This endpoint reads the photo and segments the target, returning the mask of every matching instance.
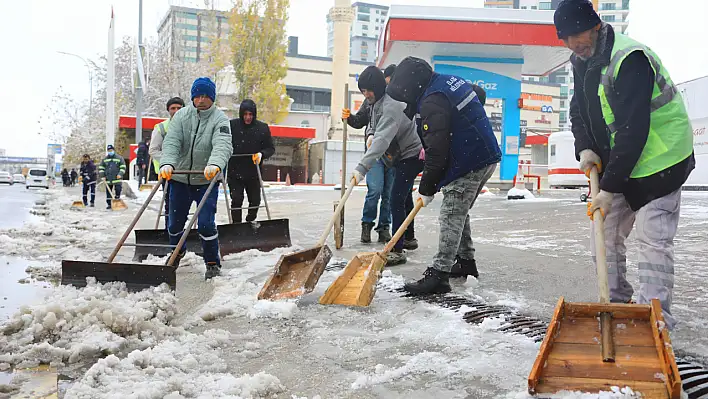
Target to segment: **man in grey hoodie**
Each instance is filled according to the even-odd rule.
[[[387,167],[395,167],[396,172],[391,194],[392,232],[396,232],[406,218],[406,200],[412,189],[416,176],[423,170],[423,161],[418,158],[422,148],[421,141],[416,131],[415,122],[408,119],[404,113],[407,104],[394,100],[385,94],[386,88],[386,82],[383,72],[375,66],[369,66],[360,75],[358,83],[359,89],[366,98],[370,106],[370,114],[368,130],[373,136],[370,146],[353,173],[353,177],[357,183],[361,181],[369,170],[381,159]],[[405,263],[406,259],[403,249],[404,240],[400,239],[395,245],[388,257],[388,265],[394,265]]]

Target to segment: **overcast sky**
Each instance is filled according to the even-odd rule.
[[[4,51],[0,67],[0,85],[2,93],[0,101],[0,148],[7,149],[7,156],[45,156],[48,138],[38,134],[38,119],[53,94],[60,86],[80,100],[87,100],[89,95],[88,72],[80,59],[56,53],[60,51],[75,53],[83,57],[96,59],[107,52],[107,33],[112,3],[116,14],[116,43],[125,35],[137,36],[138,18],[138,0],[24,0],[18,1],[0,0],[0,42]],[[708,75],[708,53],[705,42],[708,37],[708,0],[674,0],[669,3],[665,0],[631,0],[630,34],[654,49],[660,56],[676,83]],[[326,15],[334,0],[291,0],[290,17],[287,29],[289,35],[299,36],[300,54],[326,55]],[[168,0],[143,0],[143,37],[155,37],[158,23],[168,8]],[[481,6],[482,0],[435,0],[434,4],[440,6]],[[432,0],[369,0],[368,2],[386,5],[397,4],[430,5]],[[188,6],[203,6],[204,0],[176,0],[171,3]],[[230,0],[221,0],[218,7],[223,8],[230,4]]]

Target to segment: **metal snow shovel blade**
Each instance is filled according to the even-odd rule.
[[[240,223],[233,223],[231,212],[228,212],[229,220],[230,224],[218,226],[220,251],[223,256],[248,250],[255,249],[266,252],[278,248],[292,246],[290,235],[288,219],[272,219],[265,191],[261,172],[259,167],[256,167],[260,185],[264,205],[256,208],[265,207],[268,220]],[[226,191],[226,187],[224,187],[225,201],[229,210],[246,209],[252,209],[252,207],[231,208]],[[233,157],[253,156],[251,154],[237,154]]]
[[[567,303],[562,296],[558,302],[552,319],[528,379],[529,394],[552,393],[564,390],[590,392],[609,391],[614,386],[629,386],[633,391],[642,393],[642,397],[655,398],[679,398],[681,391],[681,378],[678,372],[668,331],[665,327],[660,301],[653,299],[651,304],[622,304],[609,302],[608,274],[606,260],[604,228],[604,218],[599,209],[593,215],[600,303]],[[591,189],[594,198],[599,190],[598,171],[594,167],[591,171]]]
[[[116,199],[113,189],[109,187],[107,183],[103,182],[106,186],[107,190],[110,194],[111,198],[111,206],[112,210],[123,210],[128,208],[124,201],[121,199]]]
[[[392,250],[396,243],[404,234],[407,228],[424,205],[420,198],[403,223],[381,252],[369,252],[356,254],[342,272],[319,299],[319,303],[324,305],[333,304],[352,306],[369,306],[376,292],[376,286],[381,273],[387,262],[387,254]]]
[[[125,244],[126,240],[153,198],[160,185],[154,186],[148,197],[118,242],[113,251],[109,256],[106,262],[62,261],[62,285],[86,286],[86,279],[93,276],[97,282],[104,283],[116,281],[123,281],[129,291],[138,291],[148,287],[157,286],[166,283],[172,290],[176,290],[176,268],[173,266],[179,251],[173,251],[165,265],[118,263],[113,262],[118,253],[123,246],[136,246],[140,244]],[[184,244],[196,221],[199,213],[206,202],[202,201],[190,219],[180,240],[173,248],[181,248]],[[221,173],[211,181],[207,190],[204,195],[208,196],[217,181],[221,178]],[[172,174],[203,173],[200,171],[196,172],[190,171],[176,171]]]
[[[341,199],[325,230],[316,245],[312,248],[281,256],[274,268],[273,272],[264,285],[258,295],[258,299],[281,299],[298,297],[312,291],[332,256],[332,251],[325,243],[334,224],[356,184],[356,180],[352,179],[344,195]]]
[[[163,194],[158,211],[154,229],[148,229],[134,230],[135,240],[135,252],[133,257],[133,261],[140,262],[144,261],[150,255],[161,257],[169,255],[172,252],[173,246],[169,245],[169,235],[166,230],[167,226],[160,230],[160,220],[165,216],[163,212],[166,193],[163,189]],[[197,231],[193,230],[187,235],[186,244],[186,250],[194,253],[199,256],[203,256],[201,241]]]

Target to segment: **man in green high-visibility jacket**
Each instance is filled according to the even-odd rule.
[[[112,209],[111,202],[112,202],[112,198],[119,199],[122,191],[122,179],[126,171],[126,164],[123,157],[115,153],[115,149],[114,146],[109,144],[107,147],[107,154],[98,167],[99,175],[104,183],[106,184],[106,195],[107,209]]]
[[[574,95],[571,101],[570,116],[580,168],[588,174],[593,166],[601,172],[600,191],[588,206],[588,215],[599,209],[605,218],[605,237],[611,302],[631,302],[634,291],[626,276],[626,248],[624,242],[636,222],[635,234],[639,243],[638,265],[640,285],[636,302],[647,304],[654,298],[660,299],[667,326],[672,329],[677,322],[670,311],[674,281],[674,237],[677,231],[682,186],[695,166],[692,130],[683,100],[658,56],[646,46],[614,30],[610,25],[603,23],[588,0],[563,0],[555,11],[554,20],[558,36],[573,51]]]

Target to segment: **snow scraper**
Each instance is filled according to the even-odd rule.
[[[165,197],[165,190],[163,190],[163,196],[160,203],[154,229],[138,229],[134,230],[135,240],[136,245],[134,254],[133,261],[138,262],[142,262],[150,255],[161,257],[169,255],[172,252],[172,248],[169,244],[169,236],[166,230],[167,226],[162,229],[159,228],[161,219],[165,216],[163,212]],[[192,252],[200,256],[203,256],[201,242],[197,230],[192,230],[187,234],[186,247],[187,251]],[[223,179],[221,182],[224,186],[225,196],[226,194],[226,188]],[[220,246],[221,244],[221,235],[220,237]],[[217,226],[218,230],[221,227]]]
[[[176,287],[176,269],[173,265],[179,251],[173,251],[166,265],[119,263],[113,262],[118,253],[123,246],[137,246],[141,244],[126,244],[125,242],[159,188],[162,180],[161,178],[151,191],[148,197],[116,245],[106,262],[92,262],[63,260],[61,285],[73,285],[79,287],[86,286],[88,277],[94,277],[97,282],[104,283],[116,281],[125,282],[128,291],[138,291],[165,283],[174,291]],[[176,246],[168,246],[172,248],[180,248],[185,242],[196,222],[199,213],[206,202],[202,201],[191,217],[180,240]],[[204,195],[208,196],[222,176],[218,174],[210,183]],[[201,174],[203,171],[174,171],[173,174]]]
[[[611,391],[613,387],[630,387],[633,391],[641,393],[643,398],[680,398],[681,378],[678,371],[668,331],[665,327],[660,302],[654,298],[651,304],[622,304],[609,302],[608,274],[606,260],[603,214],[598,210],[593,214],[597,269],[600,303],[570,303],[560,298],[528,379],[528,390],[531,395],[557,392],[562,390],[590,392]],[[594,198],[599,189],[599,175],[594,167],[591,171],[591,190]]]
[[[265,191],[260,168],[256,167],[260,185],[262,198],[264,204],[257,207],[266,209],[267,220],[263,220],[243,223],[233,223],[231,212],[228,212],[230,224],[218,226],[220,246],[222,256],[252,249],[256,249],[260,251],[270,251],[276,248],[287,247],[292,246],[291,242],[289,226],[289,219],[272,219],[270,209]],[[242,211],[251,207],[231,208],[226,191],[226,187],[224,187],[227,209],[232,210],[241,209]],[[243,156],[247,156],[251,158],[252,154],[238,154],[234,157]]]
[[[353,306],[369,306],[376,292],[376,286],[381,273],[387,262],[387,255],[393,248],[395,244],[404,234],[409,225],[423,206],[423,202],[419,199],[403,223],[381,252],[369,252],[356,254],[342,272],[319,299],[319,303],[325,305],[333,304]]]
[[[340,201],[324,232],[315,246],[305,250],[281,256],[275,266],[272,274],[267,280],[258,295],[258,299],[269,299],[273,300],[298,297],[312,291],[332,256],[332,251],[325,243],[334,224],[356,184],[353,178]]]
[[[121,199],[116,199],[113,189],[108,186],[105,182],[102,182],[106,187],[111,197],[111,209],[114,210],[123,210],[128,208],[124,201]]]

